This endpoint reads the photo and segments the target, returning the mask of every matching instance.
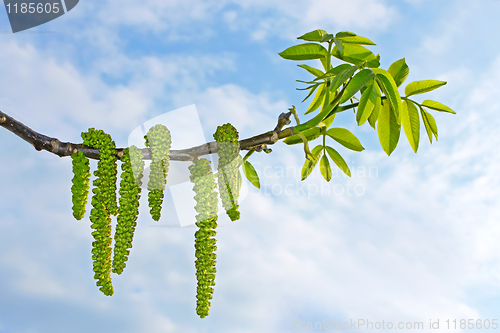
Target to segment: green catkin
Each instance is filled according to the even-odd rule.
[[[81,150],[71,155],[72,161],[72,170],[74,174],[72,181],[73,184],[71,188],[73,205],[72,208],[73,212],[73,216],[78,220],[82,220],[85,214],[85,209],[88,199],[90,176],[90,172],[89,161]]]
[[[216,236],[217,218],[217,207],[218,199],[216,189],[215,177],[212,171],[210,162],[206,159],[196,159],[189,168],[191,174],[190,179],[194,184],[195,199],[197,203],[195,209],[198,213],[196,217],[198,229],[195,234],[195,253],[196,259],[195,263],[197,282],[197,304],[196,311],[199,316],[203,318],[209,315],[209,309],[213,295],[215,283],[216,263],[216,239],[212,237]]]
[[[232,221],[238,220],[240,216],[238,200],[240,184],[239,177],[240,177],[238,168],[239,166],[239,136],[237,130],[230,124],[228,123],[221,126],[218,126],[216,132],[213,136],[218,144],[218,156],[219,156],[217,177],[218,179],[218,187],[223,206],[227,214]]]
[[[89,128],[88,132],[82,134],[83,144],[94,147],[99,150],[99,155],[100,159],[97,166],[98,167],[94,174],[97,178],[93,182],[94,187],[92,191],[94,194],[91,202],[93,207],[90,214],[91,226],[93,230],[92,235],[94,238],[92,253],[94,277],[97,281],[96,284],[105,295],[110,296],[114,293],[110,274],[111,272],[111,254],[112,250],[111,245],[112,241],[111,234],[111,215],[116,215],[118,210],[116,199],[117,158],[115,152],[115,144],[109,135],[100,130]]]
[[[122,273],[126,265],[132,244],[133,237],[139,212],[139,202],[142,182],[141,181],[144,168],[143,156],[136,146],[132,146],[123,151],[122,162],[122,169],[119,193],[120,195],[116,229],[114,238],[115,242],[114,247],[114,255],[112,265],[112,272],[119,274]]]
[[[146,143],[150,145],[152,154],[152,158],[150,166],[150,173],[148,185],[148,202],[153,220],[159,221],[161,214],[161,207],[164,196],[164,192],[169,165],[169,154],[171,143],[171,138],[169,130],[164,125],[158,124],[148,130]]]

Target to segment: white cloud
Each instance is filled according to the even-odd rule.
[[[159,110],[158,104],[163,102],[165,93],[175,95],[178,91],[189,90],[197,90],[207,76],[218,70],[232,70],[232,60],[230,55],[192,57],[176,56],[160,58],[154,57],[142,57],[137,59],[121,56],[114,58],[98,58],[92,71],[85,74],[69,62],[62,62],[60,58],[46,51],[36,49],[28,44],[23,46],[13,41],[6,45],[0,57],[2,71],[9,80],[0,80],[0,87],[3,92],[2,97],[3,111],[36,130],[48,135],[56,136],[63,140],[80,140],[74,133],[83,128],[74,128],[66,124],[67,119],[89,126],[105,128],[106,132],[121,129],[131,129],[140,124],[149,112],[165,112],[170,110]],[[106,83],[102,75],[128,81],[128,86]]]
[[[187,101],[195,103],[203,123],[209,129],[214,130],[222,123],[230,122],[238,129],[241,138],[245,138],[272,130],[276,126],[278,117],[281,112],[287,112],[288,104],[284,101],[280,99],[273,101],[273,96],[267,93],[261,93],[255,94],[239,86],[231,84],[215,87],[210,87],[194,95],[186,92],[175,96],[175,100],[178,105]],[[207,133],[207,140],[211,139],[211,133]]]
[[[199,38],[207,38],[214,35],[214,26],[221,20],[227,24],[231,30],[244,30],[250,34],[253,39],[260,40],[270,37],[293,39],[304,32],[320,28],[333,29],[344,27],[366,31],[383,31],[394,22],[398,14],[396,7],[388,5],[385,1],[376,0],[343,2],[338,0],[316,0],[307,2],[278,0],[270,1],[211,1],[165,1],[149,0],[138,3],[129,0],[121,1],[112,0],[107,2],[99,8],[90,4],[80,8],[86,12],[74,17],[74,20],[80,19],[85,20],[88,16],[100,23],[100,29],[106,29],[104,35],[114,35],[117,28],[132,26],[139,31],[146,32],[160,33],[166,38],[176,40],[185,40],[195,35]]]
[[[336,29],[345,30],[351,29],[357,31],[383,31],[392,24],[398,15],[396,8],[389,6],[380,1],[352,1],[348,2],[321,0],[314,0],[306,3],[298,1],[238,1],[237,4],[247,13],[259,12],[264,13],[259,19],[257,25],[253,21],[245,20],[244,13],[238,21],[241,27],[252,31],[251,36],[258,41],[271,37],[294,39],[299,35],[315,29],[324,29],[334,33]],[[230,22],[233,29],[235,23],[232,19]]]

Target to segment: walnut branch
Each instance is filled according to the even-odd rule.
[[[34,146],[37,151],[45,150],[62,157],[69,156],[75,152],[82,151],[86,157],[99,160],[99,151],[89,146],[67,142],[62,142],[56,138],[51,137],[38,133],[15,119],[0,111],[0,125]],[[240,140],[239,144],[241,150],[259,149],[267,145],[271,145],[282,139],[294,134],[291,127],[281,130],[284,126],[289,124],[291,113],[282,113],[279,117],[278,124],[273,131],[269,131],[252,137],[247,139]],[[217,142],[211,142],[199,146],[180,150],[170,150],[170,160],[188,161],[193,160],[200,156],[216,153],[218,150]],[[147,160],[151,160],[151,148],[142,148],[143,159]],[[118,158],[122,157],[124,148],[116,148],[116,153]]]

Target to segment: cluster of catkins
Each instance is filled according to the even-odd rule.
[[[109,135],[100,130],[90,129],[82,134],[83,144],[98,149],[100,153],[100,159],[94,174],[96,178],[93,183],[92,209],[90,213],[91,226],[94,239],[92,253],[94,277],[99,288],[104,294],[109,296],[113,295],[113,288],[111,278],[111,271],[118,274],[122,273],[129,255],[136,224],[141,188],[141,181],[144,165],[142,153],[135,145],[123,150],[120,189],[119,207],[116,201],[117,160],[114,142]],[[90,177],[89,161],[81,150],[72,154],[74,176],[72,189],[73,214],[76,219],[80,220],[84,217],[87,200]],[[111,260],[112,247],[111,226],[111,215],[118,215],[115,234],[114,255],[113,260]]]
[[[196,217],[196,224],[199,228],[195,234],[195,255],[197,259],[195,261],[197,281],[197,305],[196,310],[198,315],[202,318],[208,316],[210,304],[215,284],[216,262],[216,241],[213,237],[216,235],[217,219],[217,205],[218,201],[216,189],[215,177],[212,171],[211,164],[207,159],[197,159],[189,168],[191,174],[190,179],[194,184],[195,199],[197,203],[195,209],[198,213]]]
[[[91,228],[95,230],[91,233],[94,238],[92,253],[94,277],[97,281],[96,284],[103,293],[108,296],[113,295],[113,288],[110,275],[112,262],[111,257],[112,250],[111,245],[112,241],[111,234],[112,229],[111,224],[111,215],[115,215],[119,212],[116,200],[116,182],[117,172],[115,148],[115,144],[109,135],[100,130],[90,128],[88,132],[82,134],[83,144],[94,147],[100,151],[100,159],[98,163],[98,169],[93,173],[97,178],[94,180],[93,185],[92,209],[90,214]]]
[[[100,130],[90,129],[82,134],[83,144],[98,149],[100,158],[93,185],[92,209],[90,215],[94,239],[92,253],[94,276],[101,291],[106,295],[113,295],[113,288],[110,275],[111,271],[118,274],[123,272],[129,255],[137,220],[144,165],[142,153],[135,145],[125,149],[121,158],[122,164],[119,205],[117,205],[116,194],[117,160],[114,142],[109,135]],[[239,219],[238,196],[241,185],[241,176],[238,169],[240,160],[239,151],[238,132],[230,123],[218,127],[214,137],[218,144],[218,150],[217,185],[210,163],[207,159],[196,159],[189,169],[191,173],[190,179],[194,184],[196,217],[198,229],[195,234],[195,261],[197,281],[197,303],[196,312],[202,319],[208,315],[215,284],[216,262],[216,248],[217,207],[218,203],[217,186],[224,209],[232,221]],[[170,131],[164,126],[160,124],[149,129],[146,137],[146,146],[151,147],[151,161],[148,188],[148,201],[152,218],[159,221],[169,165],[169,157],[171,142]],[[90,177],[89,162],[82,151],[72,154],[74,176],[72,190],[73,214],[78,221],[83,218],[87,201]],[[114,241],[114,256],[112,261],[111,215],[118,215]]]
[[[218,163],[218,170],[217,175],[219,192],[223,207],[232,221],[238,220],[240,216],[238,201],[240,186],[239,162],[239,135],[236,129],[229,123],[217,127],[214,137],[218,144],[218,154],[219,158]]]

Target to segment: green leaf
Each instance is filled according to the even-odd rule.
[[[332,114],[332,115],[325,119],[319,124],[322,124],[327,128],[331,125],[334,120],[336,114]],[[318,125],[320,126],[322,125]]]
[[[324,79],[336,76],[348,68],[352,67],[352,65],[348,64],[341,64],[329,70],[324,74],[321,76],[320,76],[313,80],[316,81],[321,79]]]
[[[337,46],[334,47],[331,55],[339,59],[356,65],[360,64],[361,65],[366,61],[365,67],[374,68],[380,66],[379,57],[375,56],[371,51],[364,47],[356,44],[343,44],[343,53],[340,52]]]
[[[331,181],[332,173],[328,159],[326,155],[323,155],[320,162],[320,169],[321,173],[327,182]]]
[[[317,138],[321,135],[321,128],[317,127],[313,127],[301,132],[302,133],[303,133],[307,140],[311,141]],[[301,143],[303,142],[299,135],[294,135],[284,139],[284,143],[288,145],[292,145],[296,144]]]
[[[330,86],[330,91],[333,92],[354,75],[355,71],[359,69],[362,65],[354,65],[356,66],[351,66],[347,68],[340,73],[331,81]]]
[[[430,100],[424,100],[421,105],[430,109],[442,112],[448,112],[453,114],[457,114],[452,109],[438,102]]]
[[[320,42],[329,42],[333,37],[333,35],[331,34],[327,34],[325,35],[321,38]]]
[[[338,39],[334,37],[333,40],[336,46],[339,51],[340,55],[343,55],[344,50],[342,42]]]
[[[409,73],[409,68],[406,63],[404,58],[401,59],[396,61],[392,64],[390,66],[388,70],[395,82],[397,87],[401,86],[401,85],[406,79]]]
[[[332,147],[326,146],[326,150],[328,154],[332,160],[347,176],[351,177],[351,173],[349,168],[347,164],[340,154],[334,149]]]
[[[405,93],[406,97],[431,91],[440,87],[446,84],[447,82],[435,80],[422,80],[420,81],[415,81],[408,84],[405,89]]]
[[[337,38],[341,38],[357,36],[356,34],[351,32],[345,31],[341,31],[339,32],[334,36]]]
[[[331,100],[329,104],[324,103],[322,107],[321,112],[326,115],[327,115],[332,111],[334,107],[338,105],[338,103],[334,102],[334,98],[333,100]]]
[[[352,150],[357,151],[361,151],[365,149],[361,144],[357,137],[353,135],[350,131],[344,128],[332,128],[328,130],[327,129],[326,134],[339,143],[345,147]]]
[[[303,88],[296,88],[296,90],[308,90],[318,85],[318,83],[313,81],[306,81],[300,80],[296,80],[296,82],[304,83],[309,84],[310,84],[310,86]]]
[[[427,124],[428,124],[431,131],[434,135],[436,138],[436,142],[438,139],[438,132],[436,123],[434,117],[429,113],[422,108],[421,109],[421,110],[425,116]]]
[[[307,41],[320,42],[324,35],[328,34],[327,33],[326,31],[319,29],[318,29],[305,34],[296,38],[299,39],[305,40]]]
[[[282,58],[290,60],[306,60],[319,59],[327,56],[328,52],[322,45],[314,43],[305,43],[290,47],[280,53],[278,53]]]
[[[434,134],[436,138],[436,142],[438,139],[438,131],[436,122],[434,118],[430,113],[426,112],[427,113],[426,115],[428,118],[429,123]]]
[[[428,112],[427,114],[425,111],[421,106],[420,109],[423,123],[427,133],[430,142],[432,145],[432,141],[433,133],[427,117]]]
[[[246,177],[256,188],[260,189],[260,182],[259,178],[255,169],[251,163],[247,161],[243,164],[243,171]]]
[[[403,126],[405,134],[411,146],[415,153],[417,152],[419,143],[420,131],[420,121],[417,108],[411,101],[404,101],[401,106],[401,122]]]
[[[398,124],[400,124],[399,114],[399,110],[401,102],[401,98],[400,96],[395,82],[391,75],[387,71],[377,68],[373,69],[376,75],[376,80],[381,89],[384,93],[388,100],[389,100],[392,111],[393,111]]]
[[[306,70],[310,73],[316,76],[317,77],[319,77],[325,74],[324,72],[316,68],[309,66],[305,64],[299,64],[301,65],[297,65],[297,66],[302,68]]]
[[[327,89],[325,89],[325,84],[322,84],[316,93],[316,94],[313,100],[309,106],[305,113],[306,114],[313,112],[317,109],[319,108],[319,107],[322,103],[324,99],[325,93]]]
[[[348,100],[362,88],[366,86],[370,81],[372,81],[375,76],[374,72],[370,69],[363,69],[354,76],[349,82],[343,94],[339,103],[340,105]]]
[[[353,36],[339,37],[335,36],[339,39],[344,43],[358,44],[371,45],[377,45],[367,38],[355,35],[356,36]]]
[[[399,139],[401,126],[397,121],[395,116],[391,109],[390,103],[384,101],[379,114],[377,126],[379,140],[384,150],[388,156],[393,152],[397,145]]]
[[[368,84],[362,94],[361,97],[356,115],[356,119],[359,126],[363,124],[368,118],[371,114],[374,108],[375,104],[376,96],[372,98],[372,94],[376,94],[375,89],[375,84],[372,78],[372,82]]]
[[[309,98],[314,92],[319,85],[320,87],[320,84],[316,84],[316,85],[311,86],[313,87],[309,87],[307,88],[311,90],[309,91],[308,95],[301,101],[303,102]],[[297,87],[297,90],[306,90],[304,89],[298,89]]]
[[[375,101],[373,102],[374,104],[374,108],[371,114],[368,119],[370,126],[374,129],[375,129],[375,125],[378,119],[382,101],[381,99],[381,95],[380,90],[378,84],[375,83],[374,86],[375,90],[374,91]]]
[[[322,151],[323,146],[321,145],[317,145],[311,152],[314,157],[315,155],[315,161],[307,160],[307,158],[302,169],[301,175],[301,179],[302,181],[306,179],[311,173],[316,165],[319,159],[320,154]]]

